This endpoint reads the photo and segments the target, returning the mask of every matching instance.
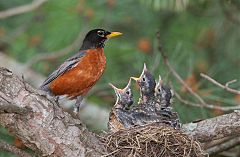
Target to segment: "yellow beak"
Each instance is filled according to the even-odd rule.
[[[132,77],[130,78],[136,81],[140,80],[141,79],[136,77]]]
[[[121,95],[119,94],[123,93],[123,90],[118,88],[113,85],[114,84],[109,83],[109,85],[113,88],[116,95]]]
[[[105,37],[110,38],[122,35],[122,33],[120,32],[110,32],[112,33],[108,35]]]

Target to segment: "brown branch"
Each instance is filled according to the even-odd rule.
[[[22,157],[31,157],[31,155],[24,151],[16,147],[5,142],[1,140],[0,141],[0,150],[3,150],[14,153],[14,154],[19,156]]]
[[[5,94],[4,99],[1,96],[0,100],[0,104],[6,104],[11,98],[11,103],[21,108],[31,108],[28,114],[18,114],[18,116],[14,116],[17,114],[0,114],[0,124],[9,130],[11,130],[17,137],[23,141],[24,145],[37,152],[44,156],[100,156],[106,151],[102,144],[94,134],[88,131],[83,123],[79,120],[74,118],[69,114],[61,109],[56,103],[52,101],[47,99],[45,95],[41,94],[35,89],[26,83],[23,83],[23,80],[10,73],[6,68],[0,68],[0,92]]]
[[[208,149],[205,151],[210,155],[212,155],[217,154],[230,149],[234,147],[239,144],[240,144],[240,137],[237,137],[233,138],[227,141],[215,146]]]
[[[238,80],[233,80],[228,82],[224,85],[218,82],[212,78],[205,74],[201,73],[201,75],[200,73],[201,77],[205,78],[205,79],[219,87],[231,93],[236,94],[240,94],[240,91],[238,90],[233,89],[229,87],[228,88],[229,84],[236,82]]]
[[[32,3],[20,6],[6,10],[0,12],[0,19],[4,19],[9,17],[21,14],[32,11],[39,7],[46,2],[48,1],[46,0],[33,0],[33,2]]]
[[[202,107],[205,106],[206,103],[197,93],[193,91],[191,87],[188,86],[182,78],[171,65],[169,62],[168,58],[162,46],[160,38],[160,32],[157,32],[158,45],[158,49],[163,58],[165,65],[167,66],[170,71],[176,78],[190,93],[200,102]]]
[[[204,104],[204,107],[210,109],[215,109],[223,111],[227,111],[240,110],[240,105],[236,106],[218,106],[211,104]],[[189,101],[184,99],[175,91],[174,93],[177,99],[184,104],[195,107],[202,107],[202,105],[194,102]]]
[[[240,116],[240,112],[238,111],[232,113],[208,119],[195,123],[191,123],[185,124],[184,123],[183,128],[186,132],[188,134],[192,136],[196,139],[201,142],[206,142],[219,139],[226,137],[232,136],[236,136],[240,135],[240,120],[239,122]]]

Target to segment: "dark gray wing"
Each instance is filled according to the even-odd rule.
[[[64,63],[60,65],[58,69],[56,69],[53,73],[52,72],[49,76],[42,84],[40,87],[41,90],[48,91],[49,89],[48,87],[49,83],[50,83],[58,77],[65,73],[67,71],[75,67],[82,57],[85,56],[86,52],[87,51],[81,51],[79,52],[73,56],[67,59]]]

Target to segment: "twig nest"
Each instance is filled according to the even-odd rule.
[[[149,125],[136,127],[130,129],[122,130],[112,133],[107,134],[104,139],[104,142],[109,153],[104,156],[125,157],[201,157],[205,156],[200,144],[184,133],[180,130],[176,130],[171,127],[166,126],[157,124],[151,124]]]

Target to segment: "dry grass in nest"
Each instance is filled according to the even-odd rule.
[[[203,157],[204,154],[199,143],[181,131],[166,126],[162,126],[150,124],[152,125],[149,125],[138,127],[126,130],[122,130],[112,133],[107,134],[104,138],[104,143],[105,143],[109,153],[104,156],[125,157]]]

